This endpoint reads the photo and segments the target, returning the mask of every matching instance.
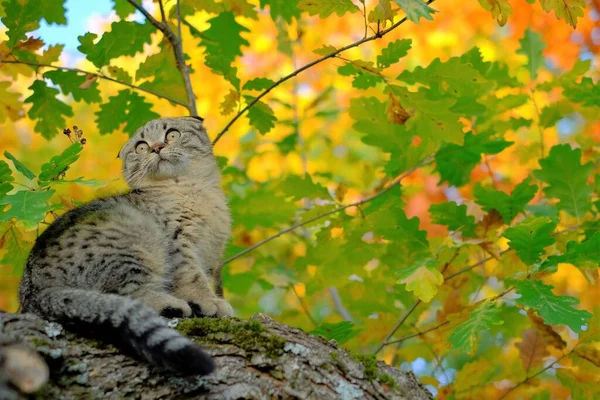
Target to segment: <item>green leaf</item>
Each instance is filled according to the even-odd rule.
[[[347,12],[358,12],[361,10],[350,0],[300,0],[297,6],[300,10],[308,12],[310,16],[318,14],[320,18],[325,18],[335,13],[339,16],[343,16]]]
[[[559,199],[558,208],[567,212],[579,219],[584,216],[586,212],[590,210],[591,206],[590,196],[592,192],[592,187],[586,183],[594,165],[591,162],[584,165],[580,164],[582,152],[581,149],[571,149],[570,145],[566,144],[552,146],[550,153],[547,157],[539,161],[542,168],[534,171],[534,175],[539,179],[548,184],[544,189],[546,196]]]
[[[65,2],[67,0],[42,0],[40,3],[42,13],[42,17],[46,20],[48,24],[54,24],[65,25],[67,24]]]
[[[235,58],[242,55],[241,46],[249,46],[249,42],[240,35],[245,32],[251,32],[247,28],[236,22],[233,12],[223,12],[215,17],[207,21],[212,26],[202,33],[202,45],[206,47],[206,53],[205,64],[216,73],[222,75],[237,88],[239,88],[239,80],[237,77],[237,70],[230,66]]]
[[[36,175],[20,161],[17,158],[7,151],[4,151],[4,156],[12,161],[16,169],[25,176],[28,180],[34,179]]]
[[[138,128],[150,120],[159,118],[161,116],[151,110],[152,104],[145,102],[144,98],[138,94],[129,90],[124,90],[119,92],[116,96],[109,97],[109,101],[100,106],[100,110],[95,113],[97,117],[96,122],[99,130],[101,134],[105,134],[110,133],[120,127],[122,123],[127,123],[122,130],[132,136]]]
[[[25,240],[22,232],[13,225],[8,225],[10,226],[4,234],[0,238],[0,242],[1,246],[6,252],[0,261],[0,265],[9,265],[13,267],[12,273],[18,276],[22,276],[23,269],[32,245],[29,241]]]
[[[480,5],[486,10],[491,12],[493,18],[495,18],[500,26],[504,26],[506,24],[508,17],[512,14],[512,9],[510,5],[507,0],[496,0],[492,1],[486,0],[479,0]]]
[[[596,107],[600,107],[600,84],[594,84],[592,79],[588,77],[584,77],[579,84],[572,83],[566,86],[563,92],[564,96],[575,102],[581,103],[585,106]]]
[[[23,102],[33,104],[27,115],[32,119],[36,120],[35,131],[42,134],[46,139],[51,139],[64,129],[66,125],[65,117],[73,117],[73,112],[71,107],[57,99],[59,92],[57,89],[48,87],[44,81],[36,80],[29,89],[34,93]]]
[[[315,199],[330,199],[331,197],[326,187],[314,182],[309,174],[305,174],[304,177],[293,175],[287,177],[284,181],[277,185],[277,189],[283,191],[288,196],[293,196],[293,200],[300,200],[304,198]]]
[[[430,216],[433,223],[447,226],[450,231],[462,231],[465,236],[471,237],[475,236],[475,217],[467,214],[467,206],[463,204],[459,206],[453,201],[436,204],[432,204],[429,209]]]
[[[537,190],[537,186],[529,184],[528,180],[525,180],[516,186],[510,195],[493,188],[485,188],[479,185],[475,186],[473,193],[476,199],[476,203],[480,205],[486,211],[495,210],[499,212],[503,220],[506,224],[510,224],[515,217],[520,213],[524,211],[525,207],[533,198]]]
[[[57,180],[64,171],[79,158],[79,153],[83,150],[83,146],[77,142],[72,144],[59,155],[51,158],[49,162],[43,164],[41,168],[41,172],[39,176],[39,184],[42,185],[50,181]]]
[[[563,19],[574,28],[576,29],[577,19],[584,16],[585,0],[571,0],[567,1],[563,0],[540,0],[543,9],[547,12],[553,11],[558,19]]]
[[[399,5],[401,9],[405,12],[407,18],[413,22],[418,24],[421,17],[422,17],[428,20],[433,20],[432,14],[438,11],[431,8],[425,3],[421,0],[394,0],[395,3]]]
[[[39,28],[39,20],[43,17],[42,0],[10,0],[3,3],[5,10],[5,15],[1,20],[8,30],[6,34],[9,38],[6,44],[9,48],[13,48],[22,40],[27,38],[26,33],[34,31]]]
[[[248,81],[243,85],[242,89],[245,90],[261,90],[261,91],[268,88],[274,84],[275,82],[270,79],[266,78],[255,78]]]
[[[111,96],[108,101],[100,105],[100,110],[95,113],[97,117],[96,122],[100,134],[108,134],[119,128],[120,126],[127,116],[127,108],[131,92],[128,90],[124,90],[119,92],[116,96]]]
[[[399,97],[399,101],[405,110],[413,111],[411,117],[405,123],[406,130],[412,135],[418,136],[426,143],[431,143],[438,145],[444,142],[461,143],[464,137],[463,126],[459,121],[461,115],[453,111],[452,108],[456,103],[456,99],[434,93],[424,88],[420,88],[418,92],[411,92],[406,87],[392,86],[387,86]]]
[[[313,330],[308,332],[309,334],[322,336],[329,340],[335,340],[339,345],[343,344],[354,337],[358,335],[362,330],[355,327],[353,323],[349,321],[342,321],[337,323],[328,323],[324,322],[320,324],[317,328]]]
[[[487,81],[476,69],[460,58],[454,57],[444,62],[437,58],[426,67],[416,66],[412,72],[406,70],[399,75],[397,79],[404,81],[410,84],[420,83],[429,87],[439,96],[441,94],[458,98],[467,97],[477,98],[491,92],[495,86],[493,82]]]
[[[244,197],[238,196],[233,197],[230,202],[233,218],[249,230],[254,229],[258,226],[269,228],[288,222],[294,214],[297,208],[293,202],[286,201],[284,197],[275,195],[271,190],[262,187],[258,189],[247,193]]]
[[[125,0],[111,0],[114,4],[113,8],[119,18],[124,19],[135,12],[136,11],[132,4]]]
[[[8,164],[4,161],[0,159],[0,200],[9,192],[13,189],[13,184],[9,183],[14,181],[11,170]]]
[[[568,263],[576,266],[580,268],[597,268],[600,262],[600,232],[597,231],[587,240],[581,242],[571,241],[567,242],[566,251],[561,255],[549,257],[546,264],[545,262],[541,269],[545,269],[551,266],[556,266],[560,263]]]
[[[541,261],[540,256],[545,253],[544,248],[553,244],[557,241],[551,236],[556,227],[556,223],[545,217],[531,217],[508,229],[504,232],[503,236],[509,239],[508,245],[517,252],[520,259],[527,265],[531,266]]]
[[[540,34],[533,31],[528,28],[525,32],[525,34],[523,38],[519,40],[521,47],[516,53],[524,55],[528,58],[527,67],[530,73],[531,79],[536,79],[538,70],[544,63],[543,51],[546,47],[546,44],[542,41],[542,37]]]
[[[7,251],[0,260],[0,265],[9,265],[13,267],[11,273],[18,276],[22,275],[24,267],[26,261],[32,245],[33,244],[25,239],[21,231],[10,223],[8,230],[0,237],[0,247]]]
[[[353,60],[338,68],[338,74],[345,76],[354,76],[353,87],[361,89],[366,89],[370,87],[374,87],[377,83],[385,82],[378,67],[375,67],[373,63],[360,60]]]
[[[542,109],[539,122],[542,127],[547,128],[555,125],[560,119],[574,111],[573,104],[566,102],[561,102],[547,106]]]
[[[499,86],[517,87],[521,85],[516,79],[510,76],[507,64],[502,64],[498,62],[492,62],[484,61],[480,51],[476,46],[460,57],[463,63],[469,64],[471,66],[476,70],[486,79],[490,81],[494,81]]]
[[[406,56],[411,47],[412,41],[411,39],[400,39],[389,43],[386,47],[382,49],[381,54],[377,58],[377,64],[382,68],[386,68],[399,61],[401,58]]]
[[[173,55],[173,49],[171,45],[168,41],[164,40],[160,44],[158,53],[150,56],[141,64],[136,72],[136,80],[150,77],[153,80],[144,82],[139,87],[163,94],[180,101],[187,102],[187,95],[184,82]]]
[[[470,182],[470,176],[471,172],[481,161],[481,154],[498,154],[513,143],[500,138],[494,138],[491,132],[482,132],[475,135],[471,132],[467,132],[464,138],[464,142],[463,146],[452,143],[444,144],[435,155],[436,169],[440,174],[441,182],[447,181],[451,185],[458,186],[462,186]]]
[[[268,4],[271,17],[275,22],[279,16],[280,17],[287,22],[291,23],[294,18],[298,19],[300,16],[300,11],[297,4],[297,1],[281,0],[260,0],[260,7],[264,9]]]
[[[265,103],[261,101],[257,101],[248,111],[247,116],[250,122],[250,125],[257,129],[258,132],[262,134],[266,134],[274,127],[277,120],[271,107]],[[249,96],[243,96],[248,104],[253,101],[255,97]]]
[[[475,345],[478,337],[481,333],[490,329],[494,326],[504,324],[500,317],[500,308],[496,307],[493,302],[488,301],[474,309],[471,313],[469,319],[458,325],[450,335],[449,340],[452,344],[452,348],[457,349],[469,354],[473,354],[475,350]]]
[[[404,171],[420,163],[426,153],[431,150],[424,142],[417,148],[411,145],[412,139],[412,135],[408,133],[404,125],[394,124],[388,121],[387,109],[389,105],[374,97],[363,97],[352,99],[349,111],[351,117],[356,121],[353,126],[355,130],[364,134],[361,140],[366,144],[377,147],[383,151],[390,154],[390,159],[386,166],[386,172],[391,175]]]
[[[578,299],[568,296],[557,296],[553,294],[551,290],[554,286],[545,285],[541,280],[535,280],[529,279],[520,281],[515,284],[517,292],[521,297],[516,300],[517,303],[530,308],[538,312],[545,322],[551,325],[563,324],[569,326],[574,332],[580,332],[582,325],[586,325],[586,319],[592,318],[592,314],[584,310],[579,310],[572,307],[580,303]]]
[[[133,83],[132,77],[130,76],[128,72],[123,69],[123,68],[115,66],[110,66],[107,68],[110,73],[111,76],[120,81],[125,82],[130,84]]]
[[[36,227],[38,223],[44,219],[47,212],[50,211],[50,207],[46,203],[50,198],[54,192],[53,190],[43,191],[19,191],[11,195],[6,196],[0,200],[0,211],[4,209],[0,214],[0,221],[9,221],[13,218],[17,218],[17,220],[22,221],[27,228],[31,228]],[[7,204],[11,208],[6,209]]]
[[[122,56],[132,56],[139,52],[143,52],[143,45],[151,43],[151,34],[157,30],[149,23],[140,24],[136,22],[122,20],[111,23],[111,32],[105,32],[97,43],[93,43],[97,36],[95,33],[88,33],[78,38],[81,44],[77,49],[81,52],[97,67],[101,67],[109,64],[112,59]]]
[[[53,83],[59,86],[65,95],[72,94],[75,101],[84,101],[88,103],[98,103],[102,101],[97,80],[87,87],[82,88],[82,86],[87,80],[86,74],[79,74],[73,71],[57,70],[52,70],[43,74],[43,77],[52,80]]]

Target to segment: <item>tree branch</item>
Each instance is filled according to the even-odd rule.
[[[187,98],[187,102],[186,106],[191,116],[198,116],[195,97],[191,82],[189,68],[185,62],[185,59],[182,47],[182,41],[169,27],[166,21],[161,22],[155,19],[141,4],[134,0],[126,0],[143,14],[148,21],[159,30],[161,31],[170,43],[172,45],[177,66],[181,74],[185,86]],[[179,12],[179,1],[177,7],[178,12],[177,15],[179,29],[181,24],[181,20]]]
[[[223,261],[223,265],[228,263],[279,237],[300,227],[301,227],[328,216],[342,211],[351,207],[357,207],[373,200],[381,196],[398,184],[405,178],[421,167],[430,163],[433,161],[433,156],[428,156],[420,163],[399,176],[385,188],[371,196],[356,202],[339,207],[296,224],[284,229],[276,234],[265,239]]]
[[[352,48],[357,47],[367,42],[375,40],[380,38],[392,31],[407,21],[407,17],[406,16],[388,28],[378,32],[371,36],[366,37],[360,40],[332,52],[320,58],[309,63],[287,75],[275,82],[261,93],[236,114],[219,133],[213,141],[213,145],[217,143],[220,139],[239,118],[255,104],[272,90],[281,84],[294,77],[306,70],[328,59],[332,58],[341,53]],[[436,0],[428,0],[426,4],[431,4]]]
[[[83,70],[76,68],[65,67],[53,65],[51,64],[37,63],[19,60],[0,60],[0,63],[11,64],[17,64],[26,65],[39,68],[50,68],[58,70],[69,71],[90,75],[128,87],[132,89],[144,92],[152,95],[158,98],[164,99],[182,106],[187,107],[186,103],[180,101],[165,95],[155,92],[151,90],[122,81],[113,78],[100,73],[96,73]]]

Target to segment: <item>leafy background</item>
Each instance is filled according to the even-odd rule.
[[[597,83],[600,5],[597,1],[525,0],[439,0],[428,6],[420,0],[300,0],[180,0],[182,42],[200,115],[204,117],[223,169],[224,183],[234,217],[234,232],[223,271],[225,295],[241,318],[260,311],[288,324],[337,340],[353,351],[413,370],[438,398],[594,398],[600,396],[599,222],[600,203],[599,146],[600,87]],[[0,117],[2,152],[0,164],[0,309],[17,311],[17,286],[28,251],[39,232],[66,210],[90,199],[126,191],[116,151],[140,125],[155,117],[188,115],[191,107],[171,43],[126,0],[112,0],[112,12],[95,16],[93,30],[77,37],[78,54],[48,41],[39,26],[82,24],[66,17],[65,0],[8,0],[0,4]],[[176,1],[164,1],[165,17],[171,32],[178,32]],[[144,9],[162,21],[158,2],[143,1]],[[296,75],[292,73],[323,56],[323,60]],[[358,44],[334,56],[338,48]],[[39,65],[75,68],[87,73]]]

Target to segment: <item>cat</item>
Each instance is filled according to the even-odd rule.
[[[219,316],[232,316],[232,307],[215,293],[214,283],[220,284],[220,261],[225,245],[231,234],[231,220],[225,196],[220,186],[220,172],[201,118],[196,117],[154,119],[138,129],[120,151],[118,157],[122,159],[124,177],[132,190],[124,194],[98,199],[69,211],[52,223],[38,238],[29,255],[21,282],[19,295],[22,312],[30,312],[72,328],[104,333],[103,337],[112,338],[148,362],[181,374],[209,374],[214,368],[214,361],[198,345],[167,326],[162,317]]]

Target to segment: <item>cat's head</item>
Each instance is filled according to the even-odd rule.
[[[214,178],[218,180],[219,173],[216,161],[212,151],[212,144],[206,133],[201,117],[181,117],[179,118],[164,118],[150,121],[136,131],[129,141],[123,146],[118,155],[122,160],[125,179],[132,188],[143,188],[152,184],[182,177],[201,179]]]

